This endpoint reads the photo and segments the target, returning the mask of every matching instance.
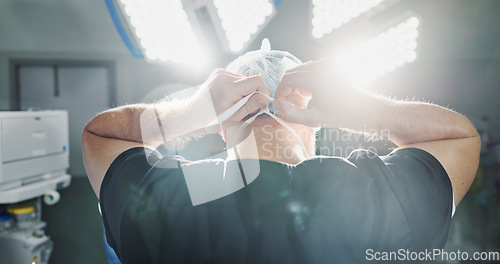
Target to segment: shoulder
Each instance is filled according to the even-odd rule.
[[[385,182],[397,199],[404,213],[409,226],[414,247],[422,249],[431,247],[438,248],[443,246],[447,238],[453,211],[453,194],[451,182],[444,168],[434,156],[424,150],[415,148],[396,149],[386,156],[379,156],[367,151],[358,151],[347,158],[367,173],[375,174],[383,178]]]
[[[305,162],[298,167],[300,174],[306,176],[299,182],[297,176],[294,182],[304,189],[306,186],[326,203],[324,210],[335,210],[338,215],[336,223],[343,223],[344,229],[350,229],[350,232],[373,233],[374,227],[378,230],[385,230],[384,234],[392,233],[393,241],[402,241],[406,235],[411,238],[411,248],[443,247],[446,240],[451,220],[453,200],[451,184],[445,171],[437,160],[430,154],[420,149],[403,149],[395,151],[385,156],[379,156],[375,152],[360,149],[354,151],[346,158],[319,157]]]

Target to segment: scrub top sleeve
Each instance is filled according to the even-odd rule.
[[[446,172],[438,160],[429,153],[423,150],[415,148],[406,148],[393,151],[389,155],[380,157],[383,162],[390,172],[395,177],[387,177],[391,184],[406,213],[409,222],[416,248],[423,249],[431,245],[431,248],[442,248],[447,239],[453,208],[453,196],[451,182]]]
[[[137,188],[140,182],[151,169],[153,165],[158,158],[152,150],[146,148],[136,147],[128,150],[119,155],[113,162],[108,169],[101,185],[99,201],[104,225],[107,233],[108,241],[112,247],[116,249],[117,244],[114,238],[118,239],[123,206],[129,197]]]

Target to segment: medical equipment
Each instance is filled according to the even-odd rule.
[[[8,230],[14,226],[14,222],[13,217],[11,214],[7,213],[0,213],[0,233],[4,232],[4,231]]]
[[[53,247],[53,243],[45,233],[46,223],[41,220],[41,199],[40,198],[13,205],[7,207],[7,213],[0,214],[0,248],[0,263],[19,264],[29,263],[44,264],[48,263]]]
[[[71,177],[66,172],[69,166],[68,131],[68,111],[54,110],[48,111],[12,111],[0,112],[0,263],[32,263],[41,264],[48,263],[53,246],[49,236],[45,235],[46,223],[41,220],[41,207],[42,195],[48,204],[54,204],[60,199],[57,191],[70,185]]]
[[[68,129],[67,111],[8,111],[10,112],[0,112],[0,203],[9,204],[22,201],[44,195],[48,192],[69,186],[71,177],[65,172],[69,166]]]

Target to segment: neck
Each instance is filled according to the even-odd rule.
[[[293,133],[273,120],[276,123],[262,122],[262,121],[269,121],[263,117],[259,122],[255,121],[244,134],[244,138],[236,146],[236,151],[232,148],[228,150],[228,159],[258,159],[291,164],[295,165],[314,155],[314,143],[308,130],[300,130],[305,132],[301,133],[295,128],[293,128],[302,140],[303,146]]]

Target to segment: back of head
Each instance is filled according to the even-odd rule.
[[[271,50],[268,38],[264,39],[260,50],[252,51],[245,54],[239,57],[227,66],[226,70],[246,76],[260,75],[263,79],[268,87],[273,98],[275,94],[277,87],[282,77],[286,71],[303,63],[300,60],[288,52],[275,50]],[[273,113],[277,113],[277,111],[271,103],[268,109]]]
[[[272,97],[274,98],[277,88],[285,72],[302,64],[300,60],[288,52],[275,50],[271,50],[268,39],[264,39],[260,50],[252,51],[245,54],[239,57],[227,66],[226,70],[245,76],[252,76],[257,75],[261,76],[269,89]],[[274,135],[270,138],[279,139],[278,135],[291,135],[286,142],[274,140],[279,144],[294,146],[298,144],[301,148],[298,151],[304,153],[297,156],[307,157],[314,154],[315,130],[307,126],[285,122],[276,116],[278,113],[277,109],[270,102],[268,115],[262,114],[256,119],[248,119],[252,123],[256,137],[261,136],[269,139],[270,133]],[[261,110],[257,115],[263,111]]]

